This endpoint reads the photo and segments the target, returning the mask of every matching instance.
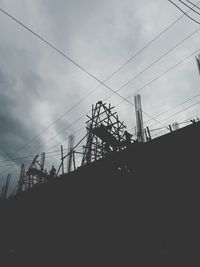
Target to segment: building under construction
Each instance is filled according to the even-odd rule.
[[[45,266],[49,264],[60,267],[63,262],[68,266],[152,266],[178,266],[187,262],[186,266],[192,266],[197,262],[200,248],[199,241],[199,178],[198,149],[200,145],[200,121],[193,121],[186,127],[178,129],[177,124],[169,128],[169,133],[157,138],[152,138],[149,128],[144,129],[141,108],[140,95],[135,96],[137,130],[135,136],[128,132],[124,123],[120,121],[112,106],[100,101],[92,107],[91,115],[86,123],[87,133],[75,146],[72,135],[69,140],[69,151],[65,156],[61,146],[61,160],[60,165],[57,169],[53,168],[50,173],[45,170],[45,154],[35,157],[27,171],[22,164],[20,177],[16,189],[16,193],[8,199],[1,201],[1,247],[2,259],[11,266]],[[76,160],[77,146],[85,140],[82,155],[82,159],[78,167]]]

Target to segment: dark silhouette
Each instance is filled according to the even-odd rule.
[[[53,165],[50,171],[50,176],[55,177],[56,175],[56,170],[54,166],[55,165]]]
[[[195,266],[199,266],[199,251],[200,247],[199,238],[199,160],[198,155],[200,144],[200,121],[145,143],[136,142],[129,144],[126,148],[116,151],[110,151],[107,156],[83,166],[75,171],[61,176],[17,195],[13,198],[0,202],[1,219],[0,223],[1,235],[0,244],[1,266],[62,266],[63,262],[67,266]]]

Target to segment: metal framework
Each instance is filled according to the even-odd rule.
[[[118,117],[117,112],[113,112],[113,108],[110,103],[107,107],[106,104],[100,101],[96,103],[96,106],[92,105],[92,112],[91,116],[86,116],[90,119],[86,122],[87,126],[86,128],[87,130],[87,137],[86,146],[83,146],[84,150],[82,162],[82,166],[90,163],[104,157],[108,154],[113,151],[119,151],[128,145],[131,141],[132,136],[126,131],[126,127],[123,122],[120,122]]]
[[[68,173],[72,172],[72,170],[76,170],[75,157],[75,149],[80,142],[75,146],[74,145],[74,139],[75,139],[74,135],[69,135],[68,142],[68,152],[64,157],[63,151],[63,147],[61,144],[61,163],[57,171],[56,175],[58,176],[61,169],[61,174]],[[64,160],[67,159],[67,163],[66,172],[65,171]]]
[[[34,187],[35,185],[45,183],[43,182],[47,181],[49,174],[44,169],[45,157],[45,153],[42,153],[39,159],[39,155],[36,155],[33,160],[27,172],[25,170],[25,166],[23,163],[21,166],[20,178],[18,183],[17,192],[19,193],[27,190]]]

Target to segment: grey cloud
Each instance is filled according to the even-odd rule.
[[[23,97],[17,94],[19,93],[15,91],[15,87],[13,81],[9,82],[9,78],[4,74],[0,70],[0,123],[1,135],[0,139],[1,143],[1,149],[7,152],[11,157],[15,156],[13,152],[20,146],[24,144],[24,142],[29,140],[32,134],[33,128],[32,127],[28,128],[24,121],[24,117],[28,115],[28,112],[25,114],[17,112],[18,109],[16,103],[17,98],[23,98]]]
[[[146,44],[162,30],[180,15],[166,0],[136,1],[105,0],[101,1],[83,0],[66,0],[9,1],[1,0],[0,6],[21,20],[87,69],[102,80]],[[13,156],[13,151],[41,132],[66,111],[86,95],[91,89],[96,87],[97,83],[35,37],[2,14],[0,14],[0,29],[1,33],[0,46],[0,124],[1,128],[0,141],[1,157],[7,159],[6,155]],[[199,80],[194,59],[191,60],[140,92],[142,96],[143,109],[151,114],[155,115],[192,96],[199,90]],[[108,83],[113,89],[117,89],[172,46],[194,30],[197,26],[184,18],[129,64],[119,73],[112,78]],[[71,124],[75,120],[87,113],[93,103],[106,97],[110,92],[101,86],[97,91],[66,116],[19,154],[20,156],[48,149],[57,142],[46,144],[49,139]],[[182,58],[186,53],[197,49],[199,41],[199,35],[185,43],[170,55],[120,92],[124,97],[132,94],[139,88]],[[134,120],[134,107],[125,103],[117,107],[119,118],[129,125],[133,126]],[[58,136],[58,143],[65,139],[68,134],[86,125],[84,119]],[[121,101],[116,95],[108,100],[114,105]],[[76,134],[85,134],[84,129]]]

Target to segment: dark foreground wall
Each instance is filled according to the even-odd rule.
[[[200,266],[199,254],[200,250],[199,237],[199,167],[200,125],[198,123],[145,144],[133,144],[129,149],[113,155],[90,166],[79,169],[70,175],[58,179],[29,192],[17,196],[13,199],[1,204],[1,260],[12,266],[46,266],[50,264],[54,266],[62,266],[63,262],[68,266],[179,266],[184,263],[188,266]]]

